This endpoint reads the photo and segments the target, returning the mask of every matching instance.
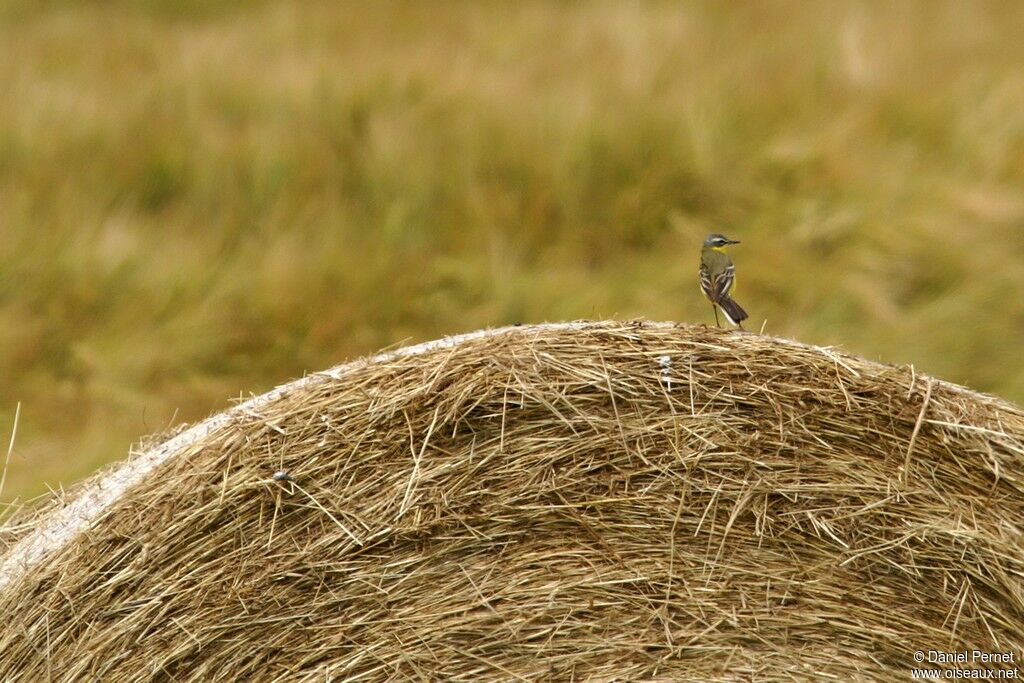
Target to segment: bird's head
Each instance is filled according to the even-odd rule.
[[[739,244],[740,242],[736,240],[732,240],[720,234],[715,233],[709,235],[704,242],[704,246],[719,250],[723,249],[726,245]]]

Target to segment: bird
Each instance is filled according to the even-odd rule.
[[[717,325],[721,327],[718,316],[718,309],[722,310],[729,322],[742,329],[742,321],[748,318],[748,314],[730,295],[735,283],[735,268],[732,260],[725,250],[726,245],[740,244],[739,241],[730,239],[721,234],[712,233],[704,241],[701,253],[699,275],[701,289],[712,305]]]

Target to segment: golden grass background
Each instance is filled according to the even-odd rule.
[[[605,317],[711,321],[695,285],[696,244],[712,229],[738,238],[739,300],[768,331],[894,363],[912,363],[926,372],[1016,401],[1024,400],[1024,301],[1019,294],[1024,277],[1024,45],[1019,39],[1024,7],[1014,2],[800,3],[453,3],[29,2],[0,2],[0,403],[0,424],[8,431],[18,401],[23,409],[3,500],[40,493],[44,482],[72,481],[123,455],[137,436],[223,409],[228,396],[252,392],[383,346],[512,322]]]

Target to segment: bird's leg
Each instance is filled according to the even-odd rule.
[[[713,303],[712,302],[712,306],[716,322],[716,326],[720,328],[721,327],[717,313],[717,306]]]

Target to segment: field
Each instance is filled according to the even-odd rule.
[[[0,1],[0,411],[0,439],[6,441],[19,401],[22,415],[1,500],[21,499],[81,478],[103,463],[123,457],[137,437],[220,410],[236,398],[383,347],[518,321],[617,318],[714,322],[695,285],[698,244],[712,230],[743,241],[734,251],[740,278],[737,298],[752,313],[749,327],[917,369],[1019,402],[1024,401],[1024,257],[1024,42],[1018,40],[1024,6],[1014,2],[800,3],[448,3],[36,2]]]

